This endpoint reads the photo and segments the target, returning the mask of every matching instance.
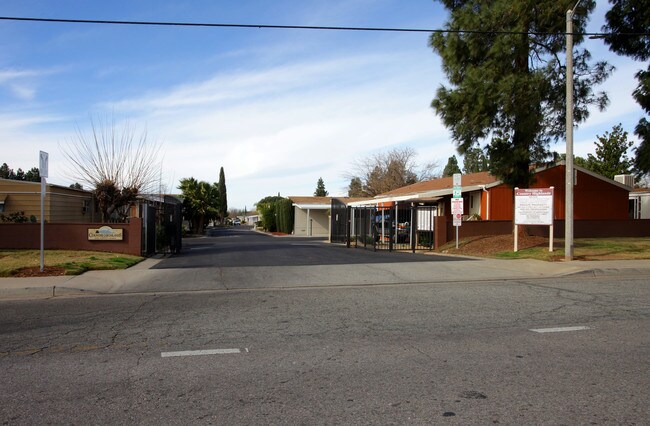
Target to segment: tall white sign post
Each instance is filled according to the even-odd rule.
[[[453,220],[453,225],[456,229],[456,250],[459,246],[459,228],[462,223],[462,216],[464,208],[462,196],[462,175],[459,173],[454,173],[453,176],[453,197],[451,201],[451,209]]]
[[[39,151],[39,173],[41,181],[41,194],[40,217],[41,224],[40,229],[40,271],[44,272],[44,231],[45,221],[44,217],[45,213],[46,180],[48,176],[49,155],[47,152]]]
[[[553,252],[553,240],[554,228],[553,223],[554,187],[548,188],[522,189],[515,188],[515,222],[514,251],[518,252],[518,225],[540,225],[549,226],[549,252]]]

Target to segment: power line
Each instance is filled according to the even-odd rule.
[[[363,27],[317,26],[285,25],[255,24],[200,23],[182,22],[140,21],[105,20],[66,19],[26,17],[10,17],[0,16],[0,20],[9,21],[86,24],[117,25],[150,26],[193,27],[243,28],[248,29],[284,29],[307,30],[349,31],[382,32],[428,33],[486,34],[505,35],[553,35],[557,33],[543,32],[510,31],[500,30],[489,31],[481,30],[426,29],[416,28]],[[612,35],[620,35],[648,37],[650,33],[618,33],[590,32],[576,35],[595,37],[604,37]]]

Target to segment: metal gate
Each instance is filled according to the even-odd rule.
[[[331,242],[346,243],[348,247],[372,248],[373,250],[402,251],[432,250],[435,248],[434,241],[435,231],[434,226],[437,213],[437,207],[432,205],[417,205],[413,203],[393,203],[389,206],[346,207],[340,200],[332,200],[332,210]]]
[[[142,251],[145,256],[150,256],[156,253],[168,253],[177,254],[181,252],[182,244],[182,204],[176,204],[166,203],[158,206],[148,204],[142,205],[143,225],[143,244]]]

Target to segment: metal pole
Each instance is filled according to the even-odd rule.
[[[573,227],[574,209],[574,196],[573,192],[574,174],[573,141],[573,34],[573,23],[572,23],[575,6],[574,9],[566,11],[566,118],[566,146],[565,183],[566,187],[565,194],[565,260],[569,261],[573,260],[573,253],[574,243],[573,239],[574,231]]]
[[[44,204],[45,206],[46,181],[46,177],[41,177],[41,196],[40,215],[41,219],[40,230],[40,272],[44,272],[44,231],[45,221],[44,217],[45,211]]]

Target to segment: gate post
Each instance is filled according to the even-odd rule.
[[[413,203],[411,203],[411,210],[410,233],[410,241],[411,245],[412,253],[416,253],[416,247],[417,213],[417,206]]]
[[[346,222],[345,220],[346,226],[346,244],[347,248],[351,248],[350,236],[351,238],[350,219],[351,207],[347,206],[346,209]]]

